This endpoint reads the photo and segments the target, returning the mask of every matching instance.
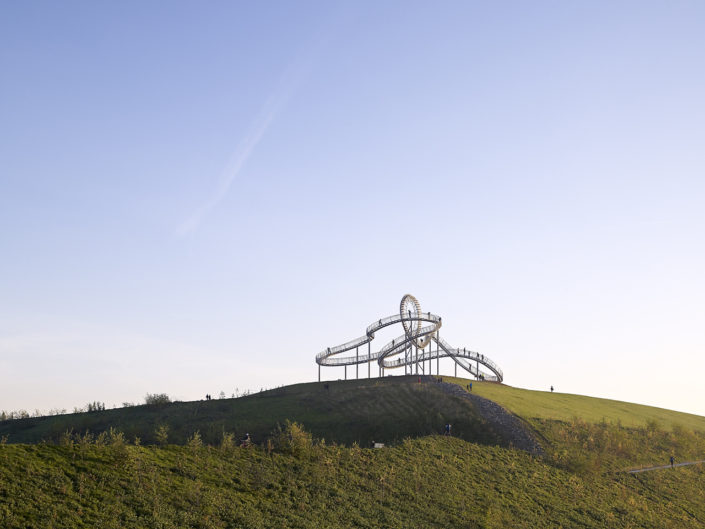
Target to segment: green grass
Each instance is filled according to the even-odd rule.
[[[526,420],[542,438],[547,453],[542,459],[494,444],[499,441],[466,399],[446,395],[434,384],[417,384],[414,377],[333,382],[327,392],[321,384],[299,384],[243,398],[125,409],[0,424],[0,436],[9,435],[11,440],[27,439],[40,444],[0,443],[0,528],[120,527],[281,528],[536,527],[611,527],[702,528],[705,524],[705,467],[697,466],[633,475],[617,471],[628,467],[666,462],[671,453],[680,461],[705,457],[705,418],[621,402],[524,390],[496,384],[473,382],[473,392],[494,400]],[[130,444],[136,434],[149,444],[156,424],[169,424],[172,444],[164,447]],[[226,432],[242,433],[247,428],[260,445],[251,449],[237,449]],[[433,436],[448,420],[462,439]],[[382,450],[363,448],[372,439],[392,443]],[[87,430],[97,433],[112,427],[125,431],[94,436],[79,434]],[[295,424],[277,428],[291,418],[305,425],[305,431]],[[190,437],[198,429],[207,444]],[[59,444],[38,443],[43,439],[61,439]],[[444,377],[465,387],[467,380]],[[62,436],[68,426],[77,433]]]
[[[618,401],[566,394],[526,390],[489,382],[473,382],[473,393],[494,401],[521,418],[537,433],[547,451],[546,460],[557,466],[579,473],[600,473],[667,463],[671,455],[682,461],[702,459],[705,455],[705,417],[653,407]],[[443,377],[444,381],[454,383],[466,388],[470,381],[462,378]]]
[[[378,450],[305,443],[295,452],[282,447],[277,450],[174,446],[164,448],[117,445],[98,446],[0,445],[0,528],[120,527],[199,528],[407,528],[411,527],[464,528],[620,527],[701,528],[705,519],[705,505],[701,499],[705,486],[705,471],[701,466],[636,476],[624,474],[601,477],[583,477],[533,458],[523,452],[465,442],[459,439],[434,436],[405,441],[394,447]]]
[[[691,430],[705,431],[705,417],[654,407],[618,401],[557,392],[528,390],[489,382],[473,381],[473,392],[478,395],[493,400],[515,414],[527,420],[538,419],[546,419],[562,421],[569,421],[577,417],[588,423],[598,423],[603,421],[617,423],[627,427],[642,427],[652,420],[667,428],[678,425]],[[443,377],[444,381],[456,383],[464,387],[471,381],[461,378]]]
[[[397,442],[405,438],[441,433],[445,422],[453,423],[455,435],[464,439],[485,444],[496,444],[502,442],[476,413],[468,401],[443,393],[433,384],[418,384],[415,377],[395,377],[383,379],[367,379],[331,382],[327,391],[322,383],[298,384],[235,399],[174,403],[163,406],[141,406],[98,412],[0,422],[0,437],[7,436],[10,443],[37,443],[43,440],[57,442],[66,431],[99,433],[112,427],[122,430],[129,440],[138,437],[145,443],[154,443],[156,425],[168,425],[170,443],[183,444],[194,431],[199,431],[206,443],[218,443],[224,431],[241,436],[248,431],[256,441],[261,441],[287,419],[301,423],[316,437],[349,445],[355,442],[365,447],[373,441],[388,443]]]

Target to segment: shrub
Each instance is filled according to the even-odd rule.
[[[278,427],[273,436],[274,448],[282,453],[289,454],[299,457],[310,455],[313,447],[313,442],[311,434],[305,431],[300,424],[287,420],[284,428]]]
[[[95,401],[86,405],[86,409],[88,412],[103,411],[105,410],[105,404],[102,402]]]
[[[126,443],[125,437],[122,431],[116,429],[111,426],[108,431],[108,436],[107,443],[114,447],[120,446],[124,446]]]
[[[229,432],[223,432],[223,436],[222,438],[220,447],[223,452],[229,453],[234,449],[235,445],[235,441],[234,434]]]
[[[195,431],[192,435],[187,441],[187,445],[192,451],[196,451],[203,447],[203,442],[199,431]]]
[[[150,405],[163,405],[167,404],[171,402],[171,400],[168,395],[164,393],[158,394],[150,394],[148,393],[145,397],[145,404]]]
[[[75,435],[76,439],[82,459],[84,457],[89,448],[93,442],[94,438],[92,434],[88,430],[82,435]]]
[[[651,418],[646,421],[645,430],[650,438],[662,431],[660,425],[657,420]]]
[[[66,447],[73,448],[74,444],[74,437],[72,429],[68,429],[61,435],[60,440],[60,445]]]
[[[168,436],[169,428],[167,424],[161,424],[156,427],[155,432],[155,438],[158,444],[163,446],[167,444],[168,440]]]
[[[125,437],[122,431],[117,430],[111,427],[108,432],[107,443],[117,462],[122,463],[126,462],[129,458],[129,454]]]

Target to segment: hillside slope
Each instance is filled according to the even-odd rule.
[[[162,406],[138,406],[104,411],[0,422],[0,437],[7,436],[9,443],[35,443],[43,441],[57,442],[66,431],[99,433],[112,427],[120,430],[131,440],[138,436],[144,443],[155,443],[155,426],[168,425],[170,443],[183,444],[193,432],[198,431],[206,443],[219,443],[224,432],[234,432],[239,437],[248,431],[256,441],[261,441],[286,420],[298,421],[317,438],[350,445],[355,442],[366,447],[373,441],[388,443],[406,438],[441,433],[445,423],[452,423],[454,435],[466,440],[486,444],[504,444],[501,438],[467,400],[443,393],[432,383],[418,383],[418,377],[390,377],[383,379],[369,379],[293,385],[234,399],[172,403]]]
[[[530,390],[487,382],[473,382],[473,392],[496,402],[517,415],[529,420],[542,419],[569,421],[577,417],[587,422],[598,423],[603,421],[622,424],[627,427],[640,427],[654,421],[667,428],[677,425],[694,430],[705,431],[705,417],[661,408],[613,400],[555,392]],[[461,378],[444,377],[444,381],[453,382],[465,387],[469,381]]]
[[[62,446],[40,445],[0,445],[0,526],[6,529],[68,527],[137,528],[141,527],[248,528],[406,528],[413,527],[459,528],[596,527],[702,528],[705,523],[705,471],[702,466],[637,475],[623,473],[603,476],[582,476],[528,456],[525,452],[469,443],[458,439],[436,436],[410,440],[381,450],[312,445],[297,433],[289,445],[278,445],[272,450],[198,446],[198,442],[165,448],[126,446],[117,441],[105,446],[70,444]]]
[[[679,460],[705,457],[703,418],[618,402],[521,390],[495,384],[473,383],[473,393],[492,397],[537,432],[546,451],[542,457],[494,444],[504,442],[463,393],[449,394],[435,381],[419,384],[416,376],[341,382],[292,386],[240,399],[172,404],[161,408],[141,407],[2,424],[1,434],[38,441],[56,435],[60,444],[13,444],[0,441],[0,527],[119,527],[276,528],[360,527],[377,528],[440,527],[492,528],[497,527],[608,527],[699,528],[705,526],[705,468],[701,465],[633,474],[621,471],[632,466],[665,463],[672,454]],[[184,445],[144,446],[157,424],[170,424],[173,441]],[[251,449],[237,448],[235,438],[246,426],[261,444]],[[360,448],[355,442],[371,439],[396,441],[383,449]],[[432,435],[448,420],[463,438]],[[85,428],[95,432],[114,427],[106,436],[84,435]],[[444,378],[464,389],[469,380]],[[305,428],[286,422],[286,418],[299,420]],[[330,444],[332,438],[348,445]]]

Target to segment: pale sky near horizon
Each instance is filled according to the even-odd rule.
[[[403,293],[414,293],[424,309],[443,316],[443,337],[454,345],[480,351],[502,367],[506,384],[637,402],[705,415],[705,173],[705,5],[701,2],[232,2],[5,2],[0,5],[0,410],[71,408],[99,399],[109,406],[141,401],[146,393],[164,392],[181,400],[316,380],[315,353],[361,335],[372,320],[395,313]],[[323,369],[323,378],[342,378],[342,368]],[[378,348],[398,332],[374,340]]]

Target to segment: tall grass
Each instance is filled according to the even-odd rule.
[[[0,445],[0,528],[97,527],[147,527],[245,528],[257,527],[312,528],[505,527],[664,527],[697,528],[705,518],[705,504],[701,501],[705,483],[705,472],[698,466],[641,476],[609,473],[585,475],[514,450],[465,442],[459,439],[434,436],[404,440],[396,446],[379,450],[320,442],[296,424],[289,422],[273,433],[276,443],[248,449],[235,448],[225,435],[217,447],[193,441],[186,446],[149,447],[128,445],[118,432],[108,433],[102,441],[77,439],[64,445]]]

